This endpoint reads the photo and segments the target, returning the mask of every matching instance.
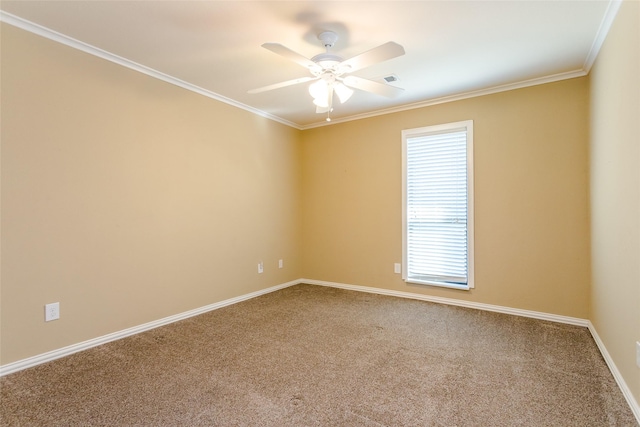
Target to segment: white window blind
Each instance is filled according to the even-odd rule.
[[[467,289],[473,287],[472,274],[472,208],[470,208],[472,181],[471,153],[472,121],[403,131],[404,164],[404,263],[403,277],[406,281]]]

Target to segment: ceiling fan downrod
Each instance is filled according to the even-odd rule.
[[[319,65],[318,75],[328,71],[332,72],[336,66],[342,62],[343,58],[337,55],[330,53],[329,49],[333,47],[338,38],[336,33],[330,31],[326,31],[318,34],[318,40],[322,43],[326,50],[326,52],[316,55],[310,60]]]

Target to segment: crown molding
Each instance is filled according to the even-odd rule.
[[[325,121],[303,126],[300,128],[303,130],[326,126],[362,119],[436,105],[481,96],[538,85],[584,76],[588,75],[597,57],[621,6],[623,0],[610,0],[600,25],[589,52],[581,69],[523,81],[510,84],[501,85],[475,91],[465,92],[458,94],[390,108],[373,112],[349,116],[338,119],[334,119],[330,122]]]
[[[622,3],[622,0],[611,0],[608,6],[590,50],[581,69],[478,90],[464,92],[457,94],[375,111],[367,113],[351,115],[341,118],[304,125],[292,122],[189,83],[88,44],[6,12],[0,10],[0,21],[98,57],[210,98],[299,130],[304,130],[327,126],[400,112],[492,94],[575,78],[585,76],[589,73],[597,57]]]
[[[338,119],[332,119],[331,122],[320,122],[300,127],[303,130],[326,126],[384,115],[446,103],[493,94],[550,83],[575,78],[586,76],[588,73],[584,70],[575,70],[567,72],[542,77],[508,84],[500,85],[478,90],[459,93],[454,95],[431,99],[410,104],[399,106],[362,114],[354,115]]]
[[[0,21],[45,38],[111,62],[160,80],[215,100],[247,111],[257,115],[300,130],[299,125],[263,111],[249,106],[169,75],[114,54],[40,25],[3,11],[0,11]]]
[[[584,63],[583,68],[587,73],[589,73],[595,61],[618,12],[622,3],[622,0],[613,0],[609,2],[608,6],[590,50]]]

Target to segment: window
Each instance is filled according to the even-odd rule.
[[[406,282],[464,289],[473,289],[473,121],[465,121],[402,131],[403,153],[403,278]]]

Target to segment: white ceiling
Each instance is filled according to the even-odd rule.
[[[323,30],[332,30],[340,36],[332,52],[347,58],[393,40],[405,47],[405,55],[356,72],[357,76],[374,79],[394,73],[399,79],[394,85],[404,88],[403,95],[393,99],[358,91],[345,105],[337,104],[332,114],[332,123],[454,99],[585,75],[589,70],[617,9],[618,2],[591,0],[581,1],[217,1],[12,1],[2,0],[2,21],[28,29],[134,68],[302,129],[324,124],[325,115],[316,114],[306,83],[257,94],[248,94],[247,90],[309,75],[307,70],[261,47],[266,42],[280,43],[309,58],[325,50],[315,37]]]

